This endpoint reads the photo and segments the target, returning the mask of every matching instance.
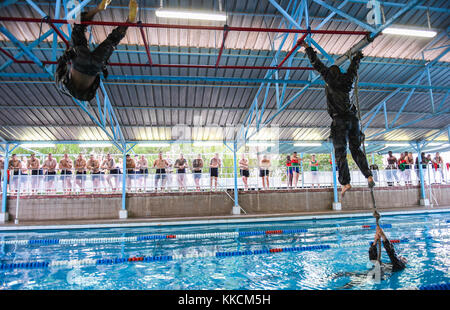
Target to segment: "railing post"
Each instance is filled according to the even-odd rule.
[[[119,217],[120,219],[124,219],[128,218],[128,214],[126,208],[126,177],[127,173],[126,164],[126,156],[127,152],[126,148],[126,144],[125,143],[122,147],[123,163],[122,168],[123,172],[122,177],[122,207],[120,211],[119,212]]]
[[[240,207],[238,203],[238,192],[237,165],[237,141],[234,141],[233,148],[233,155],[234,175],[234,205],[232,210],[232,214],[235,215],[239,215],[240,213]]]
[[[418,161],[420,181],[420,205],[423,206],[430,206],[429,199],[426,198],[426,195],[424,183],[424,179],[422,165],[421,146],[417,141],[416,146],[417,147],[416,149],[418,153]]]
[[[334,147],[329,146],[332,160],[333,180],[333,192],[334,200],[332,204],[332,209],[336,211],[340,211],[341,209],[341,203],[339,202],[337,188],[337,183],[336,164],[335,160]]]
[[[9,145],[10,144],[6,143],[5,148],[5,154],[4,165],[3,176],[2,197],[2,206],[0,214],[0,223],[6,223],[8,220],[8,213],[6,212],[7,202],[7,187],[8,181],[7,183],[8,178],[8,174],[7,174],[9,162]]]

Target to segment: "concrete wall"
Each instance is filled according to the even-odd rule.
[[[160,193],[132,194],[127,194],[127,209],[129,218],[147,218],[217,216],[224,216],[231,215],[233,202],[227,194],[220,192],[212,193],[207,192],[203,193],[178,193],[164,194]],[[121,194],[109,195],[91,195],[24,197],[20,198],[19,221],[48,221],[114,219],[118,219],[119,210],[121,210]],[[243,191],[239,193],[239,205],[249,214],[274,214],[328,211],[332,213],[333,191],[329,189],[303,189],[288,191]],[[419,206],[420,189],[417,185],[408,187],[388,187],[376,188],[374,193],[378,209],[391,209],[415,206]],[[373,209],[370,191],[366,188],[352,188],[341,202],[343,211],[357,210],[365,211]],[[450,206],[450,185],[433,186],[433,195],[436,201],[430,202],[443,206]],[[16,198],[12,197],[8,199],[8,211],[10,221],[14,221],[16,210]]]

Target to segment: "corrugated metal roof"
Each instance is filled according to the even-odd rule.
[[[223,139],[222,128],[241,124],[256,94],[259,84],[220,82],[192,82],[141,80],[121,80],[109,79],[105,84],[126,140],[175,140],[173,127],[182,124],[191,128],[191,139]],[[0,82],[0,136],[8,140],[92,140],[107,139],[106,134],[96,127],[88,115],[75,105],[71,99],[58,93],[54,85],[44,78],[36,79],[31,83],[21,78],[2,78]],[[384,35],[363,50],[366,57],[360,67],[360,82],[402,84],[424,68],[420,53],[431,39],[416,39]],[[215,64],[222,37],[222,31],[204,31],[149,29],[147,33],[154,63],[205,65]],[[274,127],[279,126],[279,140],[322,140],[328,138],[330,119],[327,113],[323,86],[316,85],[311,87],[290,104],[289,108],[275,117],[270,124]],[[276,35],[264,33],[232,33],[228,36],[221,64],[226,65],[269,66],[274,54],[271,45]],[[229,15],[228,25],[238,27],[278,27],[282,17],[268,1],[225,1]],[[110,75],[194,76],[262,79],[267,73],[263,70],[217,70],[173,68],[110,67]],[[450,123],[450,112],[412,125],[377,136],[376,139],[399,140],[413,140],[427,137]],[[118,50],[111,56],[111,62],[146,63],[148,58],[137,30],[131,28]],[[427,90],[421,89],[415,92],[396,124],[406,124],[432,112],[430,96]],[[340,55],[361,38],[339,35],[314,35],[314,39],[330,54]],[[30,42],[49,29],[47,25],[16,23],[4,24],[19,40]],[[359,92],[362,111],[368,111],[385,98],[394,88],[378,88],[362,87]],[[430,70],[432,86],[450,87],[450,55],[446,55]],[[98,20],[111,21],[125,20],[128,1],[117,1],[98,16]],[[427,25],[427,12],[423,10],[412,10],[399,19],[398,24],[414,25],[423,27]],[[30,6],[19,3],[2,9],[2,16],[40,17]],[[387,102],[387,119],[391,123],[410,91],[405,89]],[[328,30],[365,30],[341,17],[336,16],[321,29]],[[141,11],[141,21],[149,23],[168,23],[155,17],[153,8],[159,7],[159,1],[145,1],[147,7]],[[441,31],[449,27],[448,14],[430,10],[431,27]],[[312,29],[329,13],[327,9],[308,1]],[[3,71],[9,73],[41,73],[41,69],[34,65],[24,64],[13,64]],[[364,21],[367,10],[363,4],[350,2],[342,10]],[[373,120],[366,132],[366,136],[384,132],[384,116],[381,112]],[[262,121],[267,120],[276,113],[275,88],[270,88],[268,95],[268,103]],[[42,60],[51,60],[51,35],[47,41],[32,51]],[[102,42],[112,27],[94,26],[93,33],[96,42]],[[310,66],[301,49],[295,57],[291,66]],[[290,78],[294,80],[307,80],[309,71],[290,72]],[[189,1],[189,6],[207,8],[216,1]],[[433,91],[434,105],[439,105],[444,98],[445,90]],[[449,1],[426,1],[426,5],[449,9]],[[285,98],[291,98],[303,85],[288,85]],[[12,53],[17,50],[0,35],[0,45]],[[424,54],[428,60],[437,56],[443,50],[435,49]],[[448,36],[444,36],[432,46],[444,46],[450,43]],[[294,38],[291,34],[283,48],[284,53],[290,50]],[[387,19],[399,9],[387,6],[384,11]],[[173,7],[185,6],[179,1],[164,1],[165,5]],[[48,1],[36,1],[48,13]],[[270,134],[263,130],[256,137],[263,138]],[[218,25],[216,23],[188,22],[192,24]],[[420,85],[428,85],[428,80],[424,76]],[[289,1],[280,1],[281,7],[287,7]],[[8,59],[0,53],[0,64]],[[443,105],[448,108],[450,98]],[[339,1],[332,1],[337,6]],[[169,22],[182,24],[186,22]],[[400,3],[406,1],[390,1]]]

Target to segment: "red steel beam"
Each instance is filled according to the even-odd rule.
[[[308,34],[309,33],[305,33],[297,42],[295,45],[289,52],[285,57],[279,64],[277,67],[278,68],[279,68],[283,65],[285,61],[287,61],[291,55],[295,52],[300,45],[305,39]]]
[[[217,68],[219,64],[225,44],[226,39],[228,34],[228,27],[226,24],[224,27],[224,32],[223,39],[221,47],[219,51],[219,54],[216,62],[216,66]]]
[[[50,19],[47,19],[47,21],[50,26],[55,32],[58,36],[59,37],[62,39],[65,44],[67,48],[69,48],[69,44],[68,40],[64,37],[57,27],[51,22],[50,23]]]
[[[148,46],[146,38],[143,27],[140,27],[139,29],[143,40],[147,55],[150,67],[151,66],[153,65],[150,52],[149,46]],[[140,25],[143,23],[139,22],[137,23]]]
[[[195,30],[206,30],[223,31],[223,27],[215,26],[180,25],[170,24],[165,24],[143,23],[139,24],[135,23],[118,22],[104,21],[85,21],[79,23],[89,25],[116,26],[141,27],[150,28],[180,29]],[[287,33],[303,33],[320,34],[353,35],[365,35],[370,34],[370,32],[364,31],[355,31],[333,30],[314,30],[290,29],[268,28],[240,27],[234,27],[228,26],[228,31],[255,32]],[[40,23],[42,20],[38,18],[10,17],[0,17],[0,21],[35,23]],[[59,24],[68,24],[68,21],[63,19],[48,19],[48,23]]]

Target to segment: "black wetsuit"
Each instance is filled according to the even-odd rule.
[[[361,148],[361,144],[363,139],[363,135],[360,130],[356,107],[351,102],[350,97],[353,87],[353,83],[356,76],[362,54],[353,57],[346,73],[342,73],[335,75],[332,70],[321,62],[312,47],[307,47],[306,53],[312,65],[321,75],[325,82],[325,90],[327,101],[327,110],[332,119],[331,130],[331,136],[335,150],[335,154],[339,175],[339,180],[340,184],[345,185],[350,183],[350,174],[346,154],[347,156],[347,142],[353,158],[364,176],[367,178],[372,175],[365,155]]]
[[[382,242],[392,264],[392,272],[394,272],[402,270],[406,267],[405,263],[398,258],[395,252],[394,248],[392,244],[389,240],[387,240]],[[372,244],[369,249],[369,259],[372,260],[377,260],[377,246]]]
[[[116,47],[126,34],[128,26],[120,26],[114,29],[102,43],[92,51],[90,51],[87,40],[85,36],[87,25],[75,24],[72,31],[71,40],[71,48],[67,50],[58,60],[58,65],[56,70],[55,81],[60,92],[83,101],[89,101],[94,98],[100,82],[100,72],[103,72],[105,79],[108,74],[106,68],[106,64]],[[67,63],[71,61],[74,69],[86,75],[95,76],[95,80],[88,90],[79,91],[74,87],[69,68]],[[86,12],[81,14],[81,21],[88,21],[85,17]]]

